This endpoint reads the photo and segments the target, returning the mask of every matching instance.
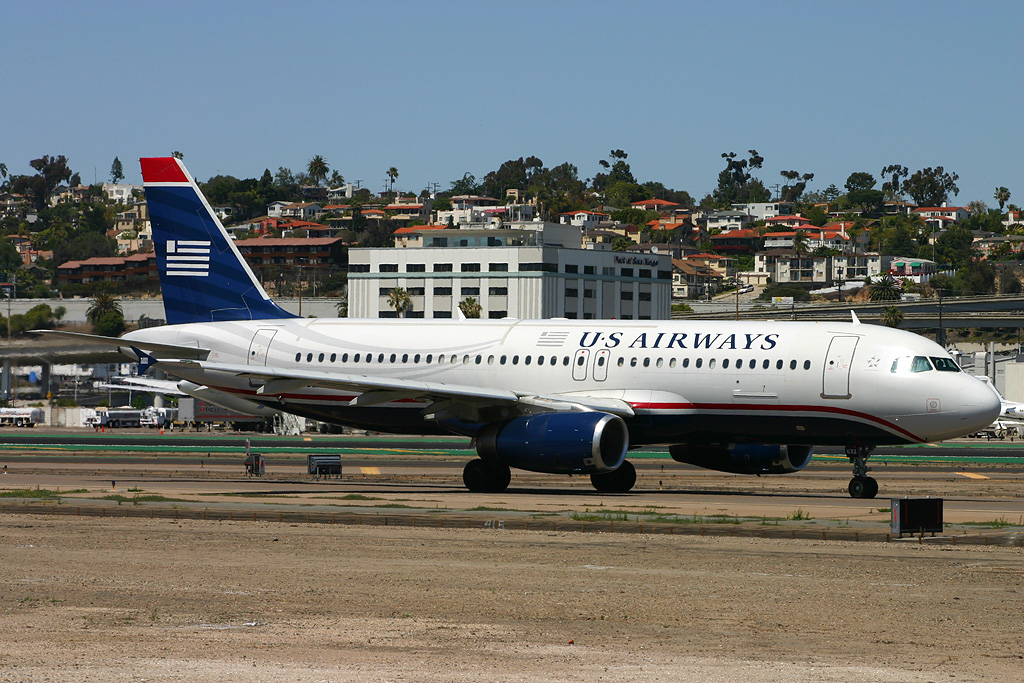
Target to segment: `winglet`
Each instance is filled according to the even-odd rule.
[[[851,310],[852,323],[856,325],[861,323],[861,322],[855,312],[855,311]]]

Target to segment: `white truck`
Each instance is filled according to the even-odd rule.
[[[0,409],[0,426],[33,427],[44,419],[44,413],[41,408],[17,407],[5,407]]]
[[[109,409],[98,408],[95,414],[86,418],[85,423],[95,429],[104,428],[122,428],[141,427],[142,410],[126,407],[119,408],[107,408]]]
[[[159,428],[172,427],[174,422],[177,418],[178,412],[176,408],[164,407],[148,407],[143,409],[140,421],[141,426],[153,429]]]

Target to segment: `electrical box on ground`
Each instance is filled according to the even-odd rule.
[[[340,455],[307,455],[308,473],[319,478],[333,476],[341,479],[342,473],[342,464]]]
[[[892,533],[901,537],[905,534],[941,533],[943,529],[943,498],[892,498],[891,503],[891,513]]]

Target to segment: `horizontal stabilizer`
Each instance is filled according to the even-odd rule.
[[[209,356],[210,350],[197,347],[133,340],[57,330],[35,330],[32,332],[51,337],[66,338],[81,343],[116,349],[123,349],[126,355],[131,356],[130,349],[134,347],[148,351],[152,355],[158,357],[171,357],[181,359],[204,359]]]

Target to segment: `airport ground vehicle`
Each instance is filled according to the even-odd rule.
[[[272,426],[266,418],[237,412],[230,411],[222,407],[201,399],[190,397],[182,397],[179,401],[176,417],[174,421],[174,425],[198,430],[203,429],[227,428],[237,431],[254,431],[259,432],[272,431]]]
[[[140,422],[142,426],[154,429],[168,427],[172,426],[177,417],[178,412],[176,408],[162,407],[148,407],[143,409]]]
[[[128,407],[107,408],[99,408],[94,415],[87,417],[85,421],[86,425],[96,429],[103,428],[137,428],[141,426],[142,410]]]
[[[0,408],[0,426],[33,427],[44,419],[44,413],[42,409],[26,407],[23,408],[15,407]]]

